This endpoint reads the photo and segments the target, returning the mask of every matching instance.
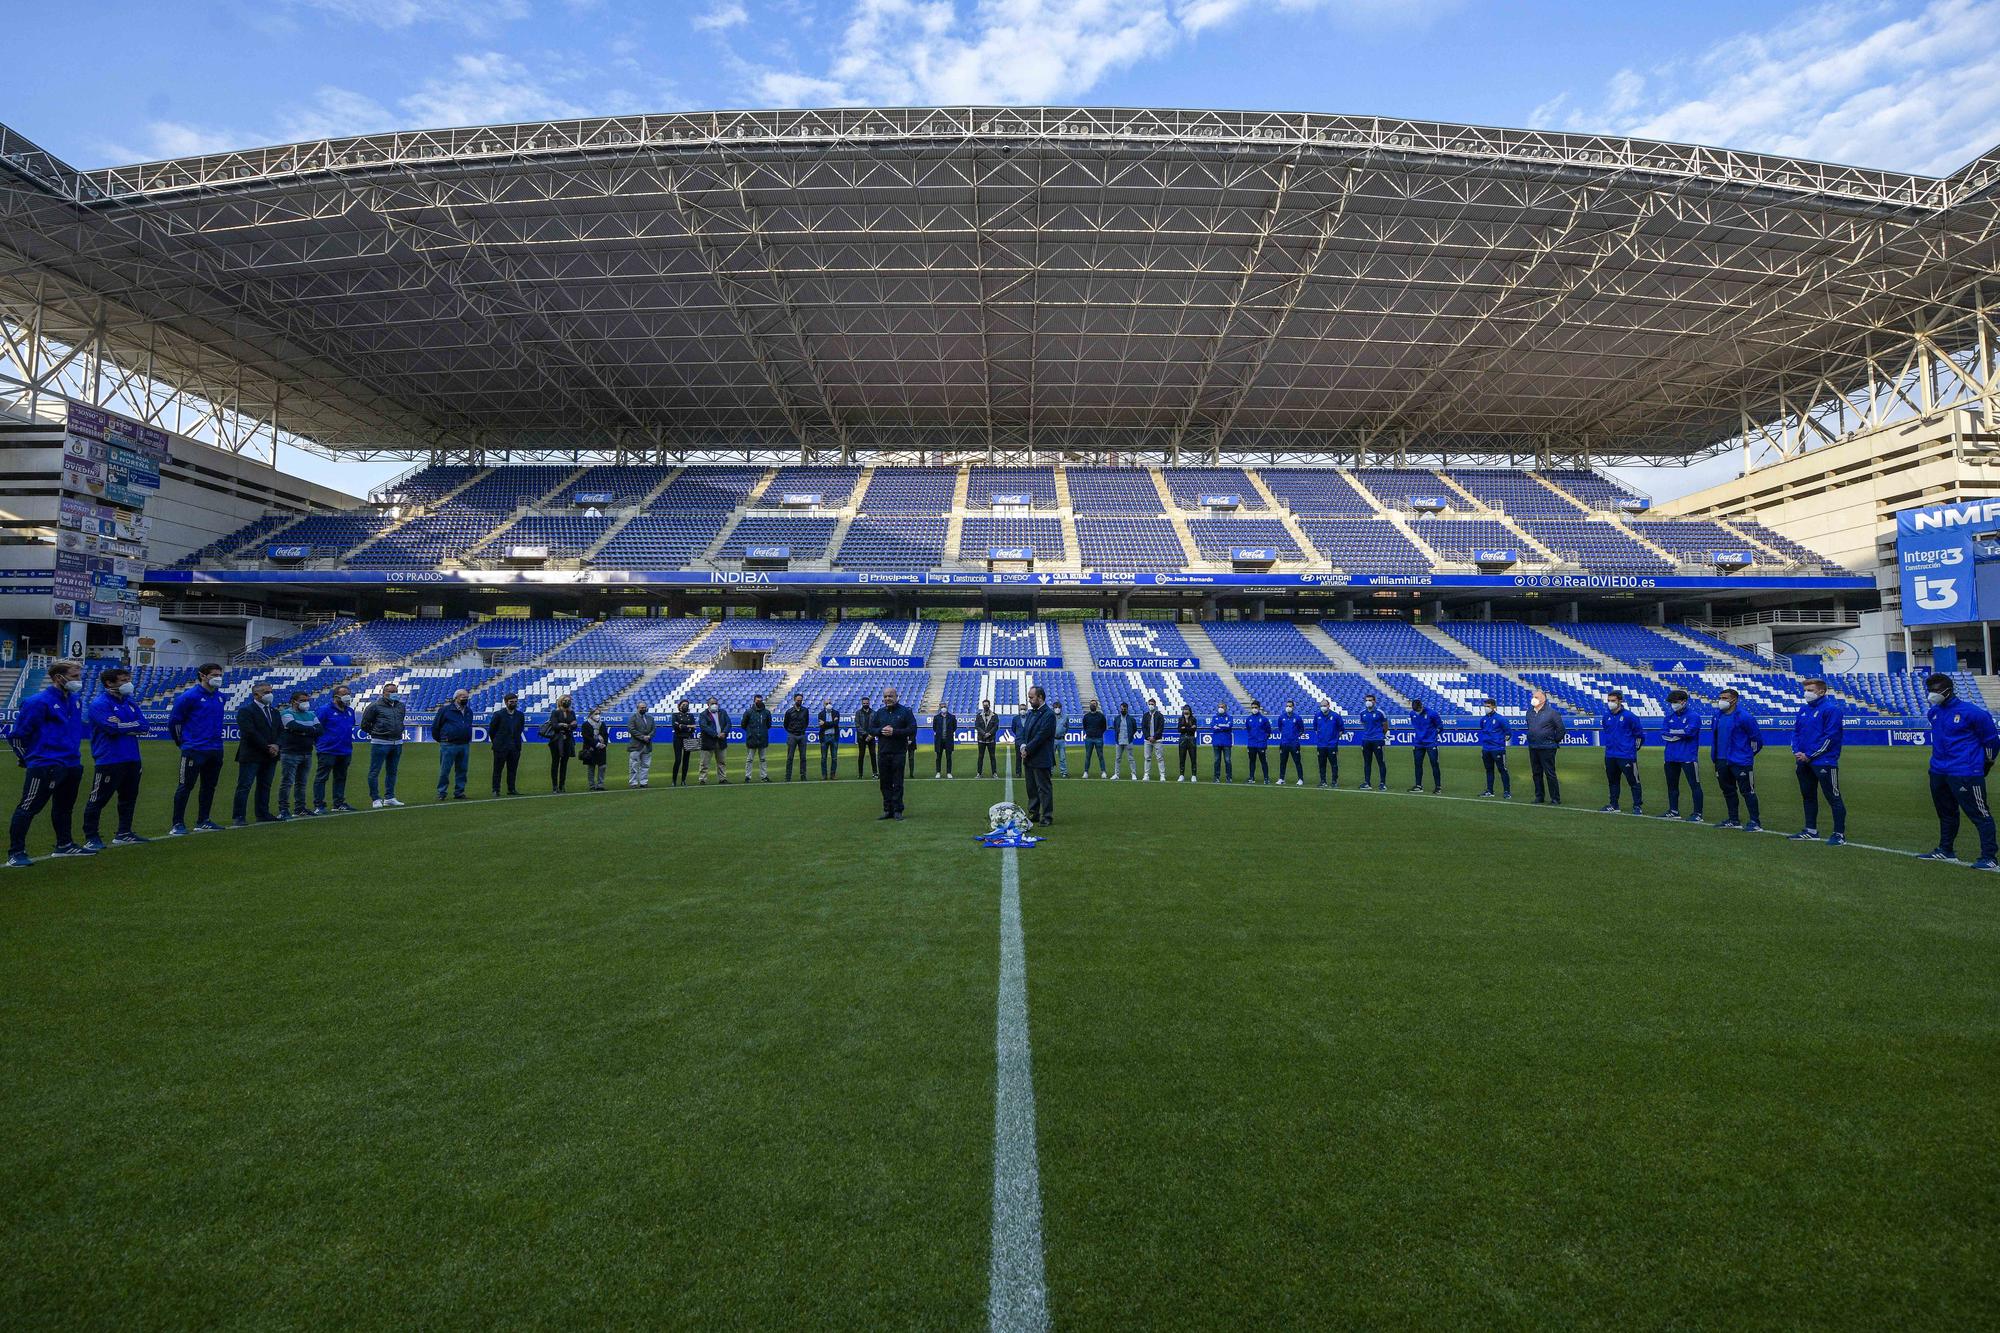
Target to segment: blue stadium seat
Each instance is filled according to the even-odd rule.
[[[1445,621],[1436,626],[1444,633],[1486,659],[1504,666],[1522,667],[1590,666],[1590,659],[1518,622]]]
[[[1309,641],[1295,624],[1279,621],[1203,621],[1203,628],[1218,651],[1231,666],[1286,665],[1308,666],[1329,663],[1326,654]]]
[[[1339,647],[1365,666],[1439,667],[1462,670],[1464,664],[1458,657],[1408,623],[1383,619],[1359,619],[1348,621],[1320,621],[1319,626]]]

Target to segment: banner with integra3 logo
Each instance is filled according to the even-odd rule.
[[[1897,516],[1897,554],[1904,624],[1911,626],[1976,623],[2000,608],[2000,498],[1901,511]]]

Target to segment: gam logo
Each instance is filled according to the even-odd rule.
[[[1942,611],[1957,607],[1960,599],[1956,589],[1957,578],[1940,578],[1919,576],[1914,579],[1914,593],[1917,606],[1928,611]]]

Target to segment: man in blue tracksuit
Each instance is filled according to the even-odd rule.
[[[315,743],[315,769],[313,781],[313,812],[321,816],[330,812],[353,812],[354,808],[345,799],[345,788],[352,755],[357,719],[352,706],[350,688],[344,684],[335,687],[329,703],[316,712],[321,729]],[[329,778],[332,785],[332,802],[330,807],[327,800]]]
[[[1621,779],[1630,784],[1634,814],[1643,814],[1643,796],[1637,764],[1638,752],[1644,742],[1643,728],[1636,717],[1625,708],[1622,692],[1613,689],[1606,694],[1607,709],[1603,722],[1602,742],[1609,795],[1607,803],[1600,812],[1619,813]]]
[[[1507,762],[1507,749],[1511,741],[1511,726],[1497,713],[1497,701],[1490,698],[1483,702],[1483,713],[1478,723],[1478,733],[1485,776],[1485,789],[1481,797],[1491,797],[1495,795],[1493,788],[1496,773],[1502,784],[1502,799],[1511,800],[1511,777]]]
[[[1939,845],[1920,859],[1953,861],[1961,812],[1972,820],[1980,840],[1980,856],[1972,868],[1986,870],[2000,868],[1995,822],[1987,797],[1985,777],[2000,756],[2000,734],[1990,713],[1974,704],[1956,700],[1953,678],[1940,672],[1926,681],[1932,759],[1929,767],[1931,792],[1940,827]]]
[[[1295,702],[1288,700],[1276,723],[1280,754],[1280,763],[1277,780],[1279,785],[1283,784],[1288,763],[1293,769],[1295,786],[1303,786],[1303,773],[1301,749],[1308,727],[1306,719],[1296,711]]]
[[[1213,763],[1213,780],[1233,782],[1233,734],[1234,724],[1226,704],[1220,704],[1211,720]]]
[[[1329,702],[1323,700],[1311,724],[1312,739],[1316,750],[1320,788],[1332,789],[1338,787],[1338,747],[1340,735],[1344,729],[1344,721]]]
[[[1680,782],[1686,778],[1692,798],[1692,813],[1686,817],[1689,822],[1703,822],[1704,792],[1699,776],[1699,755],[1702,723],[1700,713],[1693,707],[1688,691],[1677,688],[1668,693],[1668,708],[1662,728],[1663,755],[1668,801],[1667,818],[1680,818]]]
[[[1839,703],[1828,695],[1825,679],[1812,677],[1804,682],[1806,702],[1797,715],[1794,728],[1793,751],[1804,812],[1804,827],[1791,840],[1816,840],[1820,794],[1825,794],[1834,822],[1827,842],[1831,847],[1845,844],[1846,809],[1840,787],[1839,768],[1843,741],[1844,711]]]
[[[1759,804],[1754,785],[1754,763],[1764,743],[1756,719],[1740,708],[1739,696],[1734,689],[1725,689],[1718,694],[1717,712],[1713,720],[1711,756],[1726,805],[1728,818],[1715,827],[1730,829],[1761,830]],[[1739,823],[1739,791],[1748,817],[1747,822]]]
[[[1410,792],[1421,792],[1425,762],[1428,757],[1432,778],[1432,795],[1441,792],[1441,778],[1438,755],[1438,741],[1441,724],[1441,716],[1418,699],[1413,699],[1410,706],[1414,732],[1413,749],[1415,780]]]
[[[25,773],[23,795],[10,820],[8,868],[25,868],[33,864],[26,852],[27,837],[34,819],[44,805],[52,805],[52,819],[57,838],[55,856],[83,856],[95,854],[75,843],[72,831],[72,813],[82,777],[81,748],[87,730],[80,696],[82,689],[82,663],[67,659],[52,663],[47,670],[47,684],[26,701],[9,734],[9,743]]]
[[[1253,700],[1244,727],[1248,760],[1248,782],[1254,784],[1258,779],[1258,772],[1262,769],[1264,785],[1270,785],[1270,774],[1268,764],[1268,745],[1272,732],[1271,719],[1263,713],[1260,702]]]
[[[221,831],[210,817],[215,792],[223,764],[225,702],[220,692],[224,669],[212,661],[197,667],[197,683],[182,692],[175,700],[168,717],[167,730],[180,755],[178,780],[173,800],[172,836],[185,836],[190,830],[185,818],[189,794],[198,792],[196,832]]]
[[[150,841],[135,834],[132,828],[140,784],[141,768],[140,738],[147,732],[147,723],[132,698],[134,691],[130,670],[110,667],[100,675],[101,691],[85,711],[93,766],[91,787],[83,812],[84,847],[97,852],[106,846],[100,836],[100,815],[115,797],[117,804],[117,830],[111,842],[118,845],[136,845]]]
[[[1388,734],[1388,720],[1386,714],[1377,705],[1377,699],[1372,693],[1364,697],[1364,706],[1357,718],[1358,740],[1362,748],[1364,779],[1360,789],[1369,790],[1372,775],[1375,791],[1386,791],[1387,768],[1384,750]]]

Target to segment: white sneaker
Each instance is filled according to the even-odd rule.
[[[1298,787],[1303,787],[1303,779],[1295,778],[1294,785]]]
[[[377,798],[372,801],[371,808],[378,809],[384,808],[385,802],[381,799]]]
[[[934,780],[940,779],[944,776],[940,773],[933,773]]]
[[[1192,783],[1198,783],[1199,779],[1197,774],[1196,776],[1191,776],[1188,780]]]
[[[405,804],[398,799],[393,798],[385,798],[385,805],[392,808],[401,808]]]

